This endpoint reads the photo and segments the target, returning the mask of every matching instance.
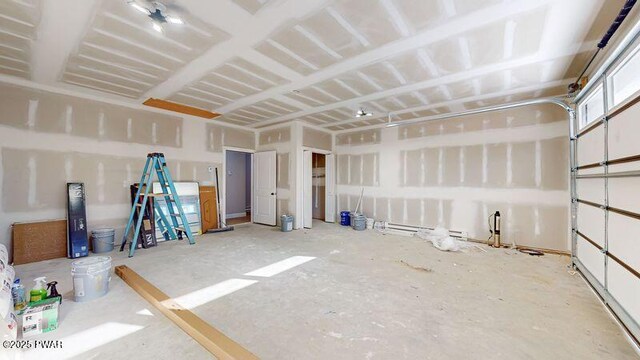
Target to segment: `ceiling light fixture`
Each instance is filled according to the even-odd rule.
[[[356,113],[356,115],[355,115],[357,118],[362,117],[369,117],[373,115],[374,114],[370,112],[366,112],[364,108],[360,108]]]
[[[154,30],[160,33],[164,32],[162,25],[166,23],[173,24],[184,24],[184,21],[179,17],[173,15],[167,14],[167,7],[163,3],[156,1],[148,1],[150,7],[146,7],[140,4],[135,0],[128,0],[127,4],[131,6],[138,11],[143,13],[153,20],[152,25]]]
[[[176,24],[184,24],[183,20],[177,17],[171,16],[167,16],[166,19],[169,23]]]

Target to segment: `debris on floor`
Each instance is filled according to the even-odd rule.
[[[419,266],[415,266],[408,263],[402,260],[399,262],[415,270],[416,270],[430,273],[434,271],[430,268],[427,268]]]
[[[527,254],[528,254],[531,256],[544,256],[544,253],[540,251],[532,249],[522,248],[518,250],[522,253]]]
[[[439,227],[433,230],[421,229],[414,234],[420,238],[431,242],[433,246],[440,250],[445,251],[453,251],[451,252],[463,251],[469,248],[474,247],[474,245],[463,241],[457,240],[450,236],[449,235],[449,230]]]

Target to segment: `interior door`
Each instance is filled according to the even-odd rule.
[[[312,166],[312,152],[307,150],[303,151],[303,228],[312,228],[312,217],[313,213],[312,209],[313,205],[313,201]]]
[[[253,217],[254,222],[269,225],[276,225],[276,151],[266,151],[254,154],[254,201],[253,206],[254,210]]]
[[[336,209],[335,198],[335,155],[331,154],[325,155],[325,198],[325,222],[329,222],[331,223],[335,222]]]
[[[217,215],[216,192],[216,188],[213,186],[200,186],[199,189],[201,212],[202,232],[205,233],[210,229],[217,229],[218,227]]]

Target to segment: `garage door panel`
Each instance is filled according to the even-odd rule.
[[[577,179],[577,194],[579,199],[601,204],[605,204],[605,192],[604,179],[597,179],[590,178],[586,179]]]
[[[621,260],[636,270],[640,272],[640,220],[612,212],[609,212],[608,245],[608,250]]]
[[[638,134],[640,134],[640,121],[637,120],[640,118],[640,102],[620,113],[608,122],[608,132],[609,140],[608,145],[609,159],[617,159],[636,155],[640,154],[640,143],[638,140]]]
[[[597,208],[589,205],[578,203],[578,231],[585,235],[593,241],[601,246],[604,246],[605,230],[605,213],[603,209]]]
[[[635,321],[636,323],[640,323],[640,279],[635,276],[622,266],[612,259],[608,259],[607,272],[607,278],[608,290],[611,295],[625,310]]]
[[[609,206],[640,214],[640,177],[628,177],[626,178],[610,178],[608,183],[609,199]]]
[[[576,247],[576,254],[579,260],[596,279],[601,285],[604,284],[604,254],[598,249],[580,236],[578,236]]]
[[[604,127],[601,125],[579,137],[577,143],[577,162],[579,166],[595,163],[601,163],[604,159]]]

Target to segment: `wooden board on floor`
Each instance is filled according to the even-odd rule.
[[[66,220],[53,220],[27,223],[15,223],[12,225],[13,259],[13,263],[17,265],[59,258],[65,258],[67,255],[67,224]]]
[[[147,281],[133,270],[124,265],[115,267],[115,273],[127,283],[131,287],[177,325],[184,331],[220,360],[249,360],[257,359],[259,358],[212,326],[198,317],[192,312],[182,307],[174,301],[167,295]]]
[[[202,233],[206,233],[210,229],[218,229],[218,214],[217,209],[216,188],[213,186],[200,186],[199,190],[201,209],[201,213]]]

